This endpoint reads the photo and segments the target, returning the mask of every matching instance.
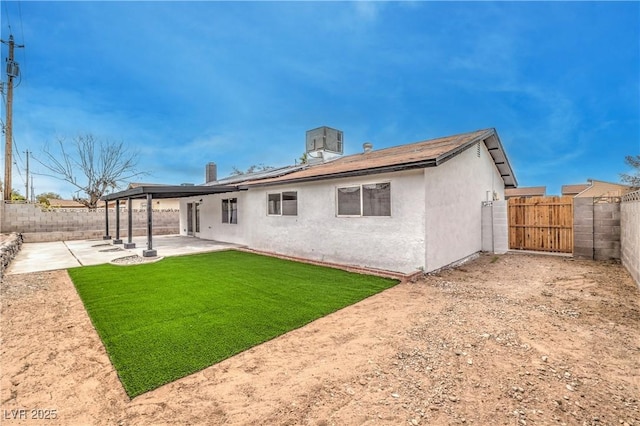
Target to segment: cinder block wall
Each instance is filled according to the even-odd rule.
[[[505,200],[493,201],[493,212],[494,246],[494,253],[506,253],[509,249],[509,236],[508,213],[508,202]]]
[[[623,264],[627,269],[640,288],[640,190],[623,197],[620,207],[621,219],[620,218],[621,230],[621,259]]]
[[[573,221],[574,243],[573,253],[574,257],[579,258],[593,259],[594,254],[593,249],[594,249],[593,214],[594,207],[593,204],[593,198],[574,198],[573,213]]]
[[[24,242],[38,242],[101,238],[105,233],[105,214],[104,209],[93,211],[83,209],[51,210],[44,210],[35,204],[3,204],[0,219],[0,233],[18,233],[22,234]],[[172,211],[153,211],[153,218],[154,235],[179,234],[179,210]],[[134,236],[146,235],[146,227],[147,213],[143,211],[132,211],[133,227],[132,232]],[[123,210],[120,215],[120,238],[127,238],[127,211]],[[113,238],[116,234],[116,226],[115,209],[109,209],[109,233]]]
[[[594,206],[594,259],[599,260],[620,259],[621,254],[620,247],[620,202],[612,202],[610,203],[595,203]]]
[[[498,253],[505,253],[509,250],[508,233],[508,224],[507,201],[502,200],[484,203],[482,207],[482,219],[481,223],[482,229],[482,251]]]
[[[620,235],[620,202],[594,202],[594,198],[574,198],[574,257],[600,260],[619,259],[621,254]]]

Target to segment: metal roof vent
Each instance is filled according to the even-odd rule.
[[[363,142],[363,151],[364,153],[368,153],[372,151],[373,149],[373,144],[369,142],[365,142],[364,144]]]

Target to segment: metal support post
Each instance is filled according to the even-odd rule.
[[[132,242],[132,200],[129,196],[128,201],[128,226],[127,230],[128,232],[127,243],[124,243],[124,248],[126,249],[130,249],[135,248],[135,243]]]
[[[147,249],[143,251],[143,257],[153,257],[157,256],[157,251],[153,249],[152,242],[153,225],[152,200],[152,195],[147,193]]]
[[[121,238],[120,240],[120,201],[118,198],[115,203],[115,207],[116,209],[115,213],[116,217],[116,235],[114,241],[113,239],[113,244],[122,244],[123,242]]]
[[[108,202],[109,201],[105,200],[105,235],[103,236],[103,240],[110,240],[111,238],[111,236],[109,234],[109,226],[108,207]]]

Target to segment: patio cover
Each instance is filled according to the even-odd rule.
[[[120,237],[120,220],[119,215],[120,211],[119,206],[120,200],[124,199],[128,199],[128,242],[123,245],[127,249],[134,248],[136,244],[132,242],[132,216],[131,199],[137,199],[146,198],[147,202],[147,249],[143,251],[143,256],[148,257],[152,257],[157,256],[157,251],[153,249],[152,243],[153,229],[153,208],[152,199],[178,198],[207,195],[211,194],[232,192],[247,189],[238,186],[228,185],[207,186],[197,185],[192,186],[188,185],[142,185],[133,188],[110,194],[105,195],[99,199],[105,202],[105,231],[104,240],[110,240],[109,229],[108,205],[109,201],[116,201],[116,207],[115,211],[116,217],[116,237],[113,241],[113,244],[122,244]]]
[[[135,199],[145,198],[149,195],[156,199],[173,198],[179,198],[237,191],[241,189],[237,186],[229,185],[215,186],[193,185],[195,186],[183,185],[142,185],[137,187],[105,195],[100,199],[105,202],[130,198]]]

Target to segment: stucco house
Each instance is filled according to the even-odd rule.
[[[505,188],[505,199],[515,198],[519,198],[544,197],[546,194],[546,186],[538,186],[534,187]]]
[[[623,184],[609,182],[592,179],[588,179],[586,184],[581,184],[563,185],[561,189],[563,195],[573,196],[577,198],[606,197],[611,197],[622,196],[630,191],[630,187]]]
[[[504,189],[518,185],[495,128],[462,134],[377,150],[365,143],[363,152],[341,157],[342,139],[341,132],[334,139],[333,149],[327,149],[328,143],[324,141],[310,143],[307,134],[307,150],[311,163],[211,181],[202,186],[213,188],[226,188],[224,192],[180,198],[181,234],[200,238],[243,244],[253,249],[323,261],[410,273],[420,270],[433,271],[481,251],[481,208],[484,201],[504,200]]]
[[[180,201],[176,198],[163,198],[161,199],[157,199],[153,201],[153,210],[178,210],[180,206]],[[166,185],[154,183],[143,183],[133,182],[129,184],[127,189],[131,189],[140,187],[145,186],[166,186]],[[132,205],[133,210],[146,210],[146,200],[133,200]]]
[[[79,202],[74,200],[63,199],[47,198],[48,205],[50,208],[61,209],[86,209],[87,207]]]

